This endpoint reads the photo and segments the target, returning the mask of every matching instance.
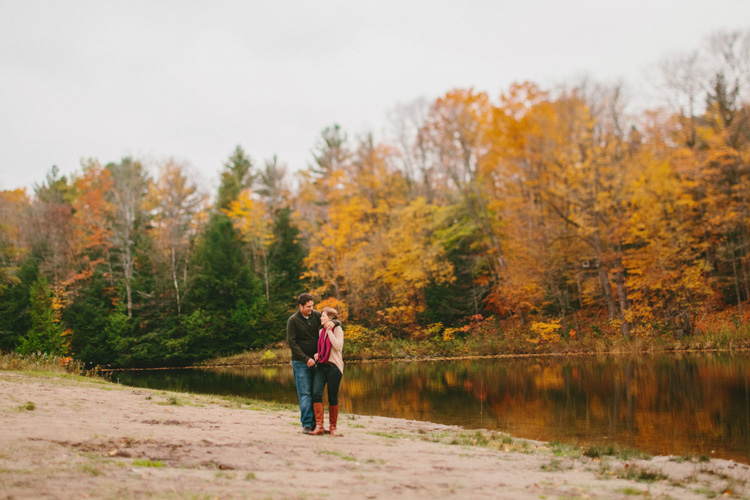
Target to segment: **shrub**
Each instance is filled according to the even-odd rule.
[[[261,357],[260,360],[261,363],[271,363],[275,361],[278,358],[276,354],[270,350],[266,350]]]

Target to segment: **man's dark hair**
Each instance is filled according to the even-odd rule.
[[[312,295],[308,293],[303,293],[301,294],[300,294],[297,300],[298,305],[304,305],[308,302],[310,301],[314,301],[314,299]]]

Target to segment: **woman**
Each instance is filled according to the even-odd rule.
[[[313,356],[317,364],[313,378],[313,392],[312,397],[316,426],[314,431],[310,432],[310,436],[324,434],[324,419],[323,396],[324,388],[328,385],[328,394],[330,434],[337,437],[338,395],[340,383],[342,379],[344,366],[342,354],[344,339],[343,329],[339,325],[331,329],[321,328],[319,333],[318,352]],[[326,307],[321,312],[321,324],[324,325],[330,321],[338,319],[338,313],[334,308]]]

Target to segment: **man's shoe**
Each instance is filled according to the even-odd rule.
[[[310,434],[310,433],[312,430],[313,429],[309,426],[304,426],[303,429],[303,434]]]

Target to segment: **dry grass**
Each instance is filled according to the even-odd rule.
[[[84,375],[89,373],[85,369],[84,364],[69,357],[54,356],[39,352],[31,355],[23,355],[16,353],[0,353],[0,370],[11,371],[47,372],[54,373],[64,373],[78,375]]]

